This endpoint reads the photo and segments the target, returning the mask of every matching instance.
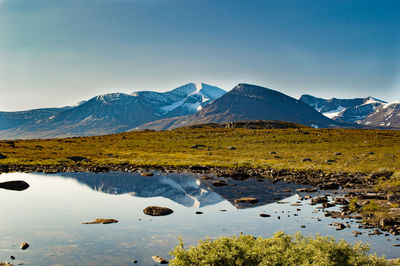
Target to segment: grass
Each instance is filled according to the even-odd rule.
[[[236,167],[240,166],[256,168],[290,169],[297,170],[322,170],[326,172],[360,172],[371,173],[383,168],[393,172],[400,171],[400,131],[375,130],[333,129],[314,129],[310,128],[292,129],[252,129],[198,128],[192,129],[184,128],[171,131],[156,132],[150,131],[131,132],[104,136],[59,139],[0,141],[0,153],[8,157],[0,160],[0,165],[52,165],[63,164],[72,165],[77,163],[67,158],[71,156],[83,156],[90,160],[89,164],[124,164],[158,166],[184,166],[199,165],[229,167]],[[309,158],[313,161],[302,162],[303,158]],[[191,148],[195,145],[205,145],[195,148]],[[232,146],[237,149],[227,149]]]
[[[368,255],[368,246],[360,243],[352,245],[342,240],[337,242],[331,237],[322,237],[318,235],[314,237],[304,237],[298,233],[292,236],[279,231],[271,238],[258,238],[248,235],[240,235],[236,237],[220,237],[214,241],[210,240],[200,240],[199,245],[185,249],[181,239],[179,245],[172,250],[171,255],[175,257],[170,261],[170,265],[260,265],[399,265],[398,262],[386,260],[375,255]]]

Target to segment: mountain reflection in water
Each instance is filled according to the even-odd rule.
[[[142,176],[138,173],[110,172],[108,173],[62,173],[61,177],[74,179],[96,191],[114,195],[123,194],[130,194],[135,197],[149,198],[150,197],[162,197],[167,198],[186,207],[193,207],[198,208],[219,203],[224,200],[228,200],[237,208],[245,208],[259,206],[275,202],[294,195],[300,186],[296,184],[282,182],[272,183],[267,180],[259,181],[251,179],[240,181],[228,179],[228,186],[214,187],[211,180],[201,180],[198,175],[187,173],[183,174],[169,173],[168,174],[156,172],[150,177]],[[234,200],[243,197],[254,197],[260,201],[256,204],[235,203]]]

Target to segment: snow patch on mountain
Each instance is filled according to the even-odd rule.
[[[337,109],[322,113],[322,114],[331,119],[335,118],[337,116],[343,111],[346,109],[346,108],[342,106],[338,106]]]

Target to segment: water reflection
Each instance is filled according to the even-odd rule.
[[[267,180],[259,181],[252,179],[242,181],[238,181],[231,179],[228,180],[228,185],[220,187],[213,186],[214,179],[204,180],[193,174],[174,174],[156,173],[152,177],[142,176],[138,173],[128,173],[113,172],[109,173],[63,173],[62,177],[74,179],[96,191],[114,195],[123,194],[129,194],[136,197],[146,198],[157,197],[163,197],[187,207],[194,207],[198,208],[216,204],[226,199],[237,208],[246,208],[260,206],[278,201],[296,194],[296,191],[300,186],[296,184],[282,182],[272,183]],[[250,203],[235,203],[234,200],[242,197],[253,197],[258,199],[258,203],[254,204]]]

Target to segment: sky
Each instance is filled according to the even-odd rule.
[[[251,83],[277,90],[296,98],[305,93],[324,98],[347,98],[371,96],[388,101],[400,101],[400,1],[338,0],[102,0],[0,0],[0,111],[13,111],[37,108],[69,106],[101,94],[116,92],[129,93],[140,90],[168,91],[190,82],[203,82],[229,90],[239,83]]]

